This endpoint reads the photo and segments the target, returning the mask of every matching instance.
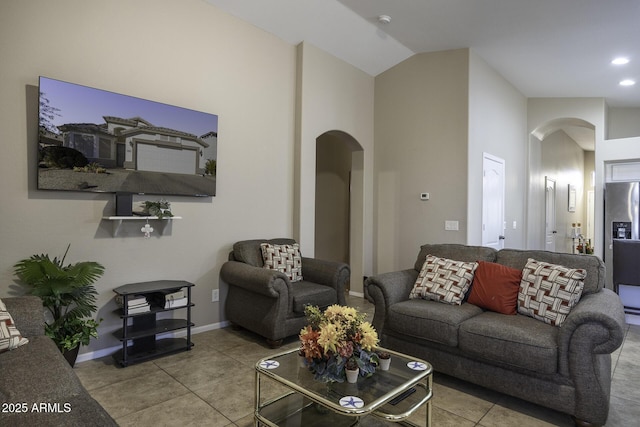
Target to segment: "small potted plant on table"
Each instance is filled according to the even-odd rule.
[[[380,351],[377,353],[378,355],[380,369],[385,371],[389,369],[390,364],[391,360],[391,356],[390,353],[384,351]]]

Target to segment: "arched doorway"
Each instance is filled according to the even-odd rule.
[[[555,250],[559,252],[573,252],[575,242],[572,235],[577,229],[573,226],[580,224],[579,233],[587,239],[593,239],[595,211],[594,200],[595,148],[595,125],[581,119],[568,117],[550,120],[537,126],[530,134],[529,145],[529,190],[527,218],[528,229],[527,238],[527,247],[531,249],[548,249],[548,224],[550,213],[555,223]],[[548,181],[555,182],[555,212],[549,212],[548,207]]]
[[[363,150],[360,144],[350,135],[341,131],[334,130],[323,133],[316,140],[315,210],[314,241],[314,253],[317,258],[344,262],[352,266],[352,282],[357,279],[353,273],[361,270],[357,265],[362,257],[351,255],[361,250],[362,234],[362,195],[363,189],[362,178]]]

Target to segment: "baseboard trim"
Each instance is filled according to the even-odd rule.
[[[79,354],[76,360],[76,363],[80,363],[108,356],[122,349],[121,345],[115,346]],[[191,328],[191,334],[193,335],[230,326],[231,322],[227,321],[220,322]],[[174,338],[186,336],[186,330],[182,330],[171,333],[158,334],[158,338]]]
[[[360,292],[351,291],[350,289],[349,294],[349,295],[358,297],[363,298],[364,298],[364,293]]]

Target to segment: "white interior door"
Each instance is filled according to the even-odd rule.
[[[556,228],[556,180],[545,176],[545,250],[551,251],[555,251],[557,231]]]
[[[505,231],[505,161],[502,159],[483,152],[483,191],[482,198],[483,202],[482,211],[482,245],[498,250],[504,248]]]

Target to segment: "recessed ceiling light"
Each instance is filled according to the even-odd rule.
[[[626,79],[619,82],[621,83],[618,83],[622,86],[631,86],[635,85],[636,82],[634,80],[630,79]]]
[[[619,57],[614,59],[610,62],[614,65],[624,65],[628,63],[629,61],[629,59],[625,57]]]
[[[378,18],[378,22],[382,24],[389,24],[391,21],[391,17],[388,15],[379,15]]]

